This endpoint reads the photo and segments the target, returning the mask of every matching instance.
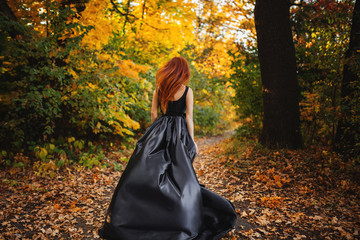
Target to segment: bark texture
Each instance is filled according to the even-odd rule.
[[[260,142],[264,145],[271,148],[296,148],[301,147],[302,143],[300,131],[299,108],[299,92],[298,81],[296,71],[296,59],[292,33],[290,23],[290,2],[285,0],[257,0],[255,8],[255,22],[256,30],[262,82],[263,100],[264,113],[263,126]]]

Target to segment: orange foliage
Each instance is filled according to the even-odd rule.
[[[291,179],[290,179],[285,176],[280,176],[280,173],[278,174],[275,173],[275,168],[271,168],[271,169],[266,170],[261,173],[260,171],[257,171],[253,177],[256,180],[260,182],[264,182],[269,187],[273,187],[282,188],[283,184],[285,184],[291,182]]]
[[[272,197],[262,197],[260,200],[262,205],[266,206],[264,207],[272,208],[276,208],[278,207],[283,203],[284,199],[283,197],[274,196]]]
[[[320,98],[319,94],[315,93],[304,92],[305,98],[306,99],[299,103],[301,110],[300,115],[301,113],[301,119],[304,121],[313,121],[317,116],[320,110],[321,103],[320,102]]]

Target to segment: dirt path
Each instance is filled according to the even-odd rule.
[[[212,145],[217,144],[226,139],[230,137],[234,134],[234,131],[230,130],[226,131],[221,135],[211,136],[201,137],[203,138],[197,138],[196,141],[200,150],[200,154],[202,153],[201,151],[202,147],[208,147]]]
[[[199,155],[195,158],[194,163],[194,169],[197,174],[199,182],[205,185],[207,189],[208,189],[224,197],[229,199],[233,192],[229,192],[226,187],[229,182],[229,177],[230,176],[226,174],[226,170],[223,165],[218,168],[214,168],[214,164],[218,158],[214,155],[217,153],[216,148],[219,148],[219,144],[226,139],[227,139],[235,133],[232,131],[226,131],[223,135],[201,138],[198,139],[197,142],[199,149]],[[235,229],[233,230],[224,237],[223,240],[228,240],[243,239],[234,233],[242,229],[250,230],[255,227],[244,219],[238,216],[237,221],[235,225]],[[238,205],[234,205],[239,213]],[[219,166],[216,163],[215,166]],[[231,179],[232,182],[235,179]]]

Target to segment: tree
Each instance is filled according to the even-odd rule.
[[[352,157],[359,156],[360,152],[360,108],[360,86],[359,88],[360,80],[359,76],[360,70],[359,68],[360,64],[360,51],[359,53],[360,45],[360,2],[356,1],[353,13],[352,27],[351,27],[349,47],[345,55],[345,63],[343,73],[341,95],[341,118],[340,118],[337,130],[335,147],[337,151],[341,153],[346,157]]]
[[[273,148],[281,147],[296,148],[300,147],[302,143],[300,131],[299,108],[299,92],[298,81],[296,73],[296,63],[295,52],[290,23],[290,2],[285,0],[257,0],[255,7],[255,23],[262,82],[263,102],[264,115],[262,132],[260,141],[263,145]]]

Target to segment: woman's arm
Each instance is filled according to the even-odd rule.
[[[187,125],[189,133],[192,138],[194,142],[196,147],[196,154],[198,154],[198,148],[196,142],[195,144],[194,136],[194,131],[193,114],[193,92],[191,88],[190,87],[186,96],[186,117]]]
[[[153,95],[152,101],[151,116],[151,121],[152,123],[157,119],[158,115],[158,98],[156,90],[154,90]]]

